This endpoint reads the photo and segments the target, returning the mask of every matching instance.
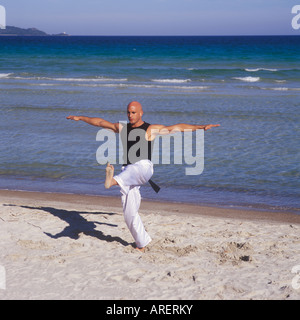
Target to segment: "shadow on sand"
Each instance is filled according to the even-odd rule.
[[[118,242],[124,246],[133,245],[118,237],[113,237],[110,235],[105,235],[102,231],[96,230],[97,225],[106,225],[112,227],[118,227],[118,225],[101,222],[91,221],[86,220],[82,215],[107,215],[109,216],[114,215],[117,213],[97,212],[71,211],[68,210],[58,209],[51,207],[41,207],[19,206],[23,208],[43,211],[49,213],[58,218],[64,221],[68,224],[62,231],[54,235],[47,232],[43,232],[48,236],[54,239],[57,239],[63,237],[68,237],[75,240],[79,238],[80,232],[88,236],[94,237],[100,240],[108,242]],[[15,206],[17,205],[6,204],[6,206]]]

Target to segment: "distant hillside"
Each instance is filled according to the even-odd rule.
[[[44,36],[50,36],[50,34],[48,34],[43,31],[39,30],[35,28],[31,28],[25,29],[17,27],[11,26],[6,26],[6,29],[0,29],[0,36]],[[65,36],[68,34],[64,33],[59,33],[61,34],[54,34],[51,36]]]

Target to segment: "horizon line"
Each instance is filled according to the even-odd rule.
[[[66,33],[64,36],[63,33],[54,34],[38,35],[27,35],[5,34],[1,34],[0,32],[0,36],[5,36],[26,37],[47,37],[56,36],[77,37],[269,37],[290,36],[300,36],[300,34],[241,34],[221,35],[223,34],[217,35],[187,35],[189,34],[183,35],[154,35],[156,34],[150,35],[117,35],[119,34],[109,35],[102,34],[95,35],[83,34],[85,35],[75,34],[70,34]]]

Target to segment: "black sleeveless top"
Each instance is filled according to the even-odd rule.
[[[150,125],[149,123],[144,122],[141,126],[134,128],[132,126],[129,122],[126,127],[126,124],[121,131],[121,139],[123,147],[123,161],[124,165],[132,164],[140,160],[146,159],[151,160],[153,145],[152,141],[147,141],[145,136],[147,130]]]

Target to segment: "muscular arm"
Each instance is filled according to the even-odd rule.
[[[66,118],[71,120],[78,121],[82,121],[94,126],[101,127],[106,129],[110,129],[115,132],[117,133],[120,131],[120,127],[119,123],[112,123],[101,118],[94,117],[78,116],[69,116]]]
[[[219,124],[213,125],[214,124],[204,125],[195,125],[180,123],[182,124],[177,124],[169,126],[159,125],[150,125],[147,131],[148,138],[149,140],[153,140],[157,135],[166,135],[172,133],[178,132],[182,132],[186,130],[190,130],[193,131],[201,129],[205,130],[205,131],[210,129],[214,127],[219,127],[220,125]]]

